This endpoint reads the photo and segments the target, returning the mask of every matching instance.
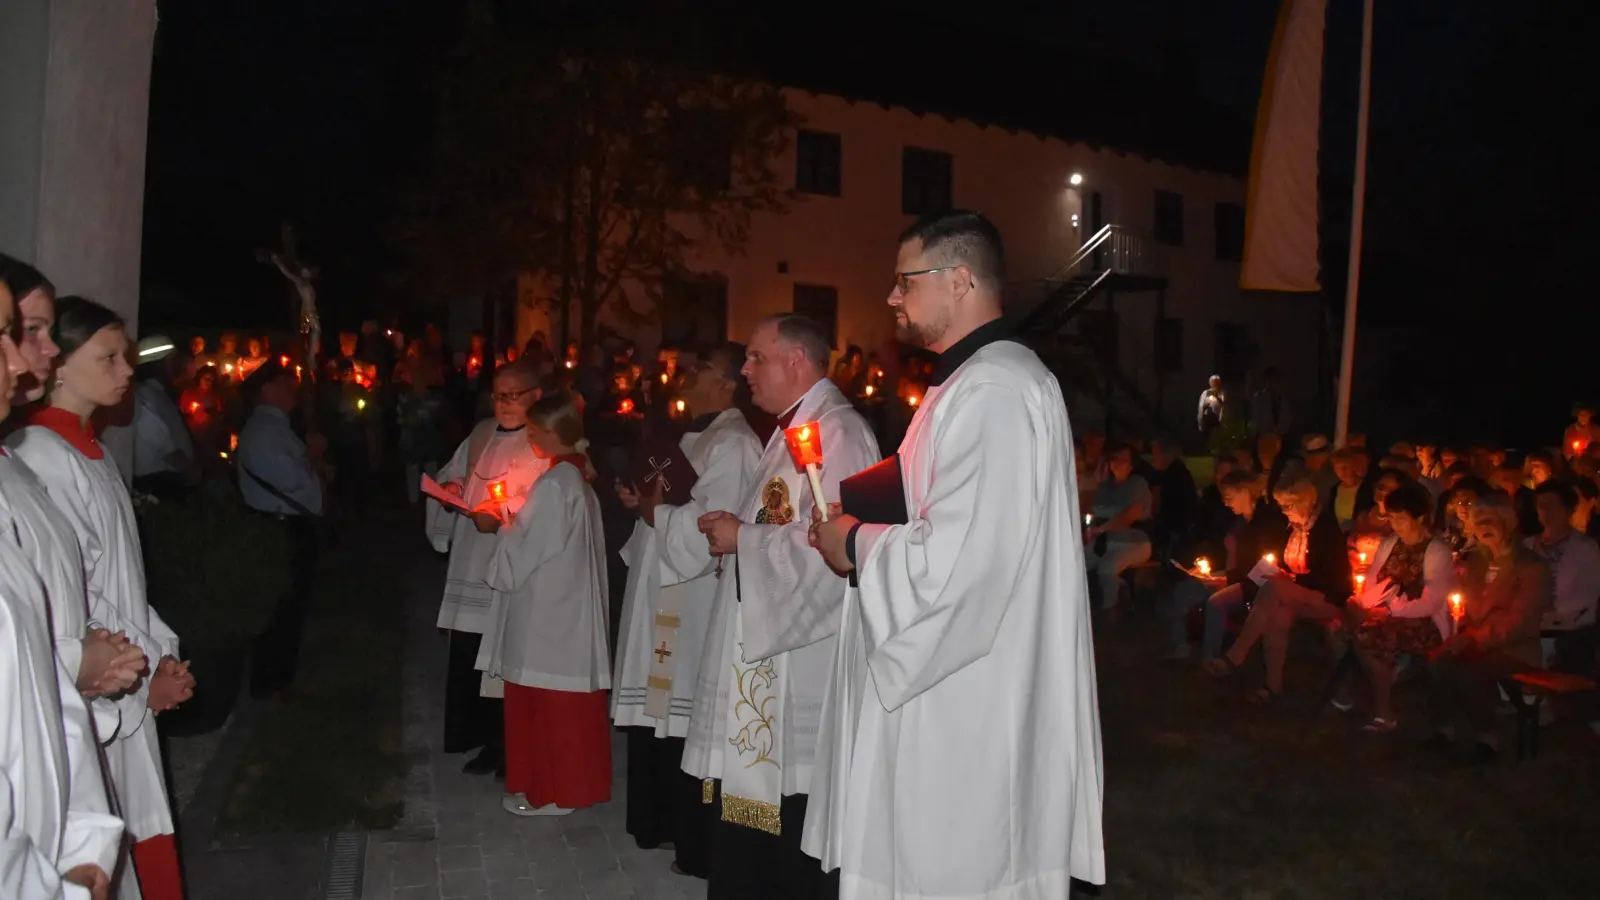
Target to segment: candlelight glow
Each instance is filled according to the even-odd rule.
[[[824,460],[820,441],[820,426],[815,423],[805,423],[785,430],[784,435],[796,465],[803,468],[809,466],[820,466]]]
[[[1572,442],[1572,447],[1574,451],[1580,450],[1581,445],[1580,441],[1576,440]]]
[[[564,364],[567,369],[573,369],[575,364],[574,361],[569,359],[570,360],[566,360]]]
[[[198,413],[200,409],[200,403],[196,401],[191,401],[189,404],[189,411],[191,414]]]
[[[669,380],[669,374],[663,371],[660,375],[660,382],[663,384],[667,384]]]
[[[225,460],[229,458],[229,451],[221,451],[219,454],[220,458]]]
[[[236,450],[238,445],[238,435],[236,433],[230,435],[229,450]]]
[[[1463,613],[1463,597],[1461,593],[1453,593],[1449,595],[1449,604],[1452,618],[1459,619]]]
[[[224,373],[231,374],[234,370],[233,364],[229,363],[224,365]]]
[[[875,392],[875,387],[870,384],[865,386],[864,392],[866,396],[871,397]]]
[[[1211,564],[1208,558],[1201,557],[1196,560],[1196,568],[1202,576],[1209,576],[1211,573]]]
[[[920,397],[914,394],[907,396],[906,401],[909,406],[916,407],[920,401]]]
[[[1092,525],[1093,518],[1092,514],[1086,514],[1084,517],[1084,523],[1086,527]]]
[[[680,399],[675,402],[675,407],[677,412],[681,413],[686,410],[686,402]]]
[[[363,399],[358,399],[356,404],[358,411],[366,409],[366,401]]]
[[[280,355],[280,364],[285,367],[289,365],[291,361],[289,355]]]
[[[505,481],[495,481],[488,484],[487,489],[491,498],[497,502],[504,502],[506,499],[507,490]]]
[[[631,413],[634,408],[634,403],[631,398],[623,398],[619,404],[618,410],[619,414],[626,415]]]
[[[1366,576],[1363,574],[1357,574],[1353,576],[1355,588],[1359,590],[1363,588]]]
[[[1368,561],[1368,554],[1364,551],[1358,553],[1358,559],[1361,564],[1366,564]]]
[[[1275,554],[1268,553],[1263,556],[1263,560],[1270,565],[1276,565],[1276,559]]]

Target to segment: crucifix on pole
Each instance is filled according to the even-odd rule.
[[[292,286],[297,303],[296,316],[298,329],[302,337],[304,354],[308,367],[315,371],[321,339],[320,317],[316,305],[316,290],[314,282],[318,274],[318,270],[305,264],[300,258],[297,251],[297,235],[292,225],[285,223],[281,226],[281,250],[270,254],[270,260]]]

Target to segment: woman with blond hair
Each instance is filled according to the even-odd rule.
[[[1266,673],[1263,685],[1247,697],[1253,703],[1264,704],[1274,702],[1282,692],[1290,631],[1295,623],[1304,619],[1323,625],[1336,624],[1351,593],[1352,584],[1345,538],[1331,510],[1325,509],[1315,485],[1303,477],[1278,486],[1273,495],[1289,523],[1289,535],[1281,556],[1261,557],[1269,572],[1259,579],[1259,593],[1237,639],[1227,655],[1206,662],[1206,672],[1216,677],[1225,677],[1240,666],[1259,641],[1262,645]]]

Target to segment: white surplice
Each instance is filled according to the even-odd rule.
[[[426,507],[427,533],[436,551],[449,553],[445,588],[437,621],[438,628],[483,634],[494,598],[485,577],[497,543],[497,535],[480,533],[470,518],[429,498]],[[506,481],[507,509],[513,514],[520,510],[534,482],[549,468],[549,462],[534,455],[525,430],[501,431],[493,418],[479,422],[438,475],[437,482],[462,484],[464,501],[475,508],[489,498],[488,485],[495,481]]]
[[[703,655],[682,766],[683,771],[702,779],[722,778],[723,819],[776,833],[781,796],[808,793],[818,726],[842,614],[845,584],[807,544],[813,501],[807,475],[794,464],[781,430],[775,430],[766,445],[744,501],[733,510],[741,519],[736,560],[725,560]],[[869,425],[830,380],[822,379],[800,399],[790,425],[819,424],[824,456],[821,472],[825,496],[836,500],[839,482],[880,461],[879,447]]]
[[[841,900],[1059,900],[1069,895],[1071,877],[1103,884],[1102,773],[1096,686],[1071,434],[1059,385],[1030,350],[1010,341],[979,348],[943,385],[930,388],[899,450],[909,524],[861,526],[856,537],[859,588],[852,590],[819,744],[815,791],[808,808],[802,848],[829,869],[841,868]]]
[[[739,410],[730,408],[717,415],[704,431],[685,433],[679,445],[697,475],[689,502],[679,506],[661,504],[655,511],[655,528],[640,521],[620,553],[629,570],[616,657],[612,714],[616,725],[653,727],[657,737],[684,737],[688,730],[705,638],[719,581],[705,536],[698,529],[698,518],[709,511],[737,509],[750,494],[750,482],[762,452],[761,443]],[[675,664],[670,679],[670,714],[665,718],[649,716],[647,707],[652,668],[659,668],[658,616],[674,615],[678,622],[670,651]]]
[[[43,485],[25,463],[0,449],[0,539],[13,540],[40,580],[48,607],[48,620],[59,669],[56,679],[69,772],[69,809],[109,816],[110,810],[97,734],[115,735],[120,718],[116,702],[103,698],[88,703],[76,687],[87,626],[87,605],[81,553],[69,522],[51,501]],[[68,852],[75,864],[92,861],[110,874],[119,858],[120,824],[114,841],[106,846],[73,848]]]
[[[513,523],[499,534],[486,579],[496,592],[475,666],[490,676],[524,687],[585,693],[608,689],[611,679],[607,634],[609,622],[604,538],[598,499],[576,466],[559,462],[538,479]]]
[[[65,676],[54,652],[43,585],[26,556],[15,545],[0,539],[0,739],[0,834],[0,896],[24,898],[87,896],[87,892],[73,894],[58,876],[78,865],[94,863],[110,874],[114,872],[123,822],[105,813],[73,808],[70,786],[72,775],[61,711],[59,678]]]
[[[164,655],[179,658],[178,638],[148,603],[136,520],[129,494],[110,455],[91,460],[55,431],[41,425],[29,425],[8,438],[8,447],[38,475],[53,503],[71,524],[83,556],[90,624],[126,634],[128,639],[146,652],[152,670]],[[116,701],[121,716],[115,735],[102,734],[111,783],[130,836],[137,842],[174,832],[153,713],[148,708],[148,679],[144,679],[137,690],[123,695]]]

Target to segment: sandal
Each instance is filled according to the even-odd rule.
[[[1220,680],[1232,676],[1237,670],[1237,666],[1228,656],[1220,656],[1205,661],[1202,665],[1202,671],[1213,678]]]
[[[1265,685],[1247,694],[1245,699],[1249,704],[1257,706],[1269,706],[1275,704],[1280,697],[1280,692],[1276,691]]]
[[[1395,731],[1398,727],[1398,723],[1397,719],[1391,718],[1387,719],[1380,717],[1374,717],[1371,721],[1362,727],[1363,731],[1369,733],[1387,733]]]

